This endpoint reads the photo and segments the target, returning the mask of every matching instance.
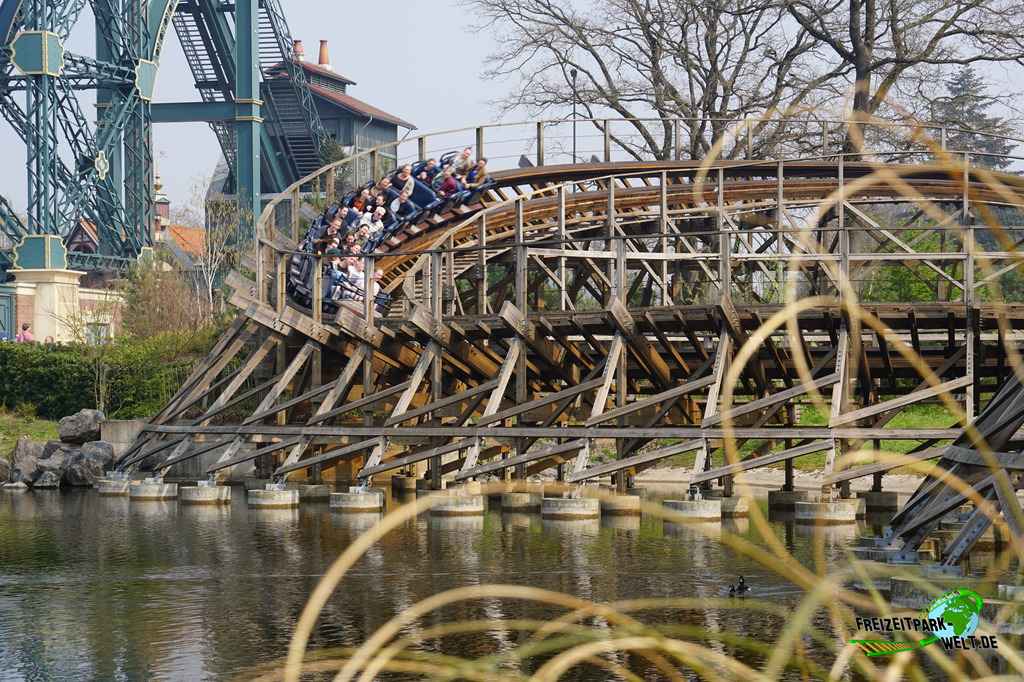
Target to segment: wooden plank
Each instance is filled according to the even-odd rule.
[[[247,318],[243,315],[238,315],[221,336],[204,360],[196,366],[174,396],[167,402],[165,406],[153,419],[152,423],[162,423],[174,407],[192,388],[204,375],[210,366],[216,361],[247,322]]]
[[[232,444],[232,438],[211,441],[207,443],[196,444],[194,450],[187,447],[180,452],[177,449],[169,455],[167,459],[160,463],[156,468],[164,471],[177,464],[207,453],[217,449]],[[192,446],[191,441],[185,440],[186,446]]]
[[[315,423],[315,419],[331,410],[339,399],[343,399],[348,393],[355,375],[370,352],[369,346],[365,344],[358,344],[355,351],[349,358],[344,368],[335,381],[330,384],[331,388],[307,424],[311,425]],[[303,437],[300,442],[296,444],[281,466],[286,466],[299,461],[312,442],[313,438]]]
[[[658,351],[644,335],[639,332],[628,309],[618,298],[612,298],[608,306],[608,310],[616,326],[626,337],[636,357],[654,374],[655,382],[663,387],[671,384],[671,371]]]
[[[383,390],[375,392],[361,399],[345,404],[314,416],[307,422],[311,425],[319,424],[341,414],[364,408],[382,401],[386,400],[407,390],[411,382],[406,381]]]
[[[582,438],[543,448],[505,459],[497,459],[460,472],[456,474],[455,480],[459,481],[476,476],[502,470],[519,465],[584,448],[587,444],[587,439]]]
[[[442,445],[414,452],[394,458],[382,461],[379,465],[365,469],[359,475],[367,477],[412,464],[437,456],[459,451],[471,447],[476,439],[470,438],[464,438]]]
[[[428,370],[434,363],[440,353],[440,348],[436,341],[431,341],[424,349],[419,360],[413,370],[407,387],[398,400],[392,411],[391,418],[401,415],[407,410],[425,377]],[[357,475],[357,479],[364,480],[368,477],[364,472],[380,464],[383,455],[388,445],[388,438],[382,438],[380,443],[373,448],[362,469]]]
[[[481,416],[476,423],[478,427],[500,421],[559,401],[565,398],[575,396],[588,391],[600,388],[604,382],[604,378],[598,378],[548,395],[523,404],[517,405],[489,415]]]
[[[271,454],[284,449],[291,447],[300,441],[300,438],[288,439],[259,448],[251,452],[225,459],[221,459],[207,467],[207,473],[212,474],[223,469],[226,469],[252,460],[264,455]]]
[[[823,487],[830,486],[857,478],[885,472],[905,465],[902,463],[884,462],[848,469],[833,473],[825,478],[822,482]],[[920,461],[940,458],[947,448],[943,446],[931,448],[915,453],[910,453],[904,456]]]
[[[695,439],[667,446],[628,457],[620,460],[616,460],[587,468],[581,471],[574,471],[566,476],[566,482],[573,483],[610,474],[630,468],[654,462],[669,457],[701,448],[703,444],[703,439]]]
[[[643,439],[704,437],[711,439],[722,439],[725,434],[722,428],[710,428],[669,426],[661,427],[589,427],[573,426],[539,427],[528,426],[494,427],[431,425],[409,427],[359,426],[318,426],[262,424],[221,426],[173,425],[146,425],[142,428],[148,432],[168,434],[236,434],[250,436],[258,435],[283,437],[295,435],[305,435],[317,437],[376,436],[422,438],[432,437],[539,438],[639,438]],[[842,427],[835,429],[824,427],[777,427],[751,428],[737,427],[731,431],[737,439],[805,439],[824,438],[904,440],[951,440],[960,436],[963,429],[905,429]]]
[[[690,486],[706,481],[752,469],[766,466],[804,455],[831,449],[833,445],[831,439],[809,443],[758,457],[754,457],[735,463],[693,474],[690,480]]]
[[[498,385],[499,381],[495,379],[480,384],[451,396],[445,397],[404,413],[396,417],[392,417],[385,421],[385,426],[395,425],[427,414],[436,410],[469,400],[480,394],[494,389]]]
[[[687,382],[649,397],[609,411],[587,420],[584,426],[592,426],[615,419],[657,405],[661,403],[701,389],[711,385],[716,379],[712,376],[708,376]]]
[[[251,424],[259,420],[274,404],[293,379],[306,363],[313,351],[319,348],[318,344],[308,339],[301,349],[293,358],[281,377],[259,404],[253,415],[243,421],[243,425]]]
[[[276,478],[291,472],[307,468],[314,465],[322,465],[332,463],[339,459],[356,454],[376,446],[380,441],[380,437],[374,437],[325,452],[315,456],[295,462],[285,462],[273,473]]]
[[[707,427],[720,423],[726,414],[732,419],[754,412],[784,403],[793,398],[807,393],[814,389],[820,389],[837,383],[840,379],[838,375],[834,373],[815,380],[809,385],[801,384],[757,400],[750,401],[732,408],[726,413],[717,413],[703,420],[702,426]]]
[[[829,426],[833,427],[856,422],[862,419],[882,413],[897,410],[917,402],[953,391],[974,382],[971,377],[962,377],[934,386],[930,386],[926,389],[917,391],[863,408],[840,415],[836,418],[829,421]]]

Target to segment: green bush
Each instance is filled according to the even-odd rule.
[[[97,407],[99,377],[105,377],[106,413],[113,418],[149,417],[156,413],[181,385],[195,363],[213,345],[214,333],[208,332],[167,333],[146,339],[121,338],[103,347],[74,345],[51,345],[0,343],[0,406],[10,409],[28,403],[35,406],[40,418],[57,419],[83,409]]]

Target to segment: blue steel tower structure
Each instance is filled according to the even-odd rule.
[[[84,269],[120,269],[132,262],[151,241],[153,166],[151,141],[153,124],[193,121],[209,122],[230,168],[233,186],[248,215],[259,216],[261,191],[278,191],[319,167],[326,138],[304,74],[291,54],[293,42],[279,0],[81,0],[0,0],[0,111],[22,140],[26,149],[27,221],[19,219],[6,199],[0,196],[0,229],[15,245],[26,235],[66,236],[82,219],[94,223],[100,241],[98,254],[69,253],[73,267]],[[195,101],[166,103],[153,102],[162,46],[172,28],[181,43],[199,96]],[[66,48],[70,33],[89,5],[95,24],[95,55],[79,55]],[[96,120],[87,118],[82,104],[89,91],[95,92]],[[268,71],[283,64],[289,78],[268,79]],[[0,269],[9,264],[0,251]]]

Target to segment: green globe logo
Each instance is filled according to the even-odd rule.
[[[979,625],[983,601],[977,593],[968,589],[961,588],[947,593],[934,600],[920,618],[901,617],[889,618],[857,618],[858,626],[870,631],[909,631],[926,632],[928,628],[935,628],[928,637],[917,641],[895,641],[880,639],[854,639],[849,642],[855,644],[869,657],[893,655],[900,652],[917,650],[940,641],[946,649],[961,648],[993,648],[997,646],[994,636],[982,636],[977,639],[973,636]]]
[[[927,613],[928,618],[936,619],[941,618],[946,625],[944,629],[931,633],[935,636],[944,639],[956,637],[968,637],[976,631],[979,624],[983,601],[979,594],[971,590],[962,588],[945,594],[936,599],[928,608]]]

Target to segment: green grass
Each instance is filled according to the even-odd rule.
[[[20,415],[0,408],[0,456],[8,458],[18,438],[22,436],[28,436],[34,440],[49,440],[58,438],[58,426],[57,422],[37,418],[22,410]]]

